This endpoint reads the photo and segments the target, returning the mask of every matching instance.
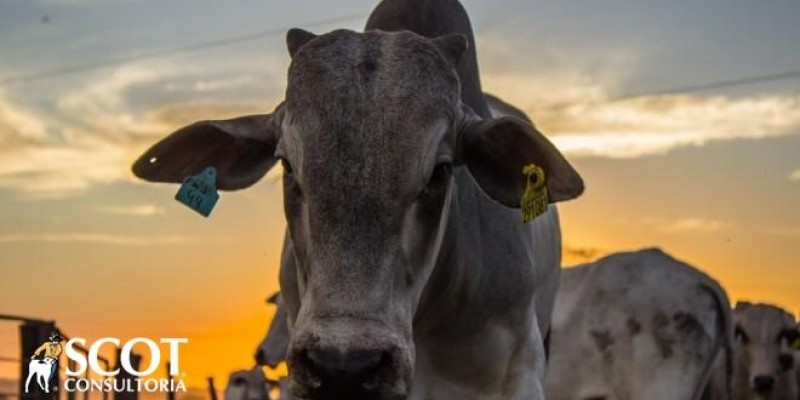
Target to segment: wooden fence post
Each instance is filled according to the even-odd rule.
[[[68,369],[74,371],[77,369],[77,364],[74,360],[69,360],[68,363]],[[67,400],[76,400],[76,394],[73,387],[73,391],[67,391]]]
[[[208,377],[207,380],[208,380],[209,390],[210,399],[213,400],[217,400],[217,393],[215,388],[214,381],[213,377]]]
[[[170,400],[175,400],[175,395],[174,391],[170,388],[167,392],[167,399]],[[171,379],[170,373],[170,369],[171,363],[167,361],[166,366],[166,373],[167,379]]]
[[[114,393],[114,400],[138,400],[137,382],[138,378],[128,373],[125,369],[121,367],[121,349],[118,348],[116,354],[116,364],[114,369],[120,369],[115,381],[122,382],[118,384],[125,388],[122,391]],[[143,357],[132,352],[131,351],[130,358],[131,366],[138,372],[142,358]],[[129,384],[132,390],[128,393],[127,388]]]

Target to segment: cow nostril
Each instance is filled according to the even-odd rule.
[[[754,388],[757,392],[762,393],[766,393],[771,392],[774,386],[775,382],[774,377],[767,375],[760,375],[755,377],[753,382],[754,384]]]
[[[306,355],[310,365],[313,369],[324,375],[332,374],[337,375],[353,375],[366,373],[378,367],[385,353],[378,350],[368,350],[347,352],[343,352],[333,349],[318,349],[316,350],[309,350]]]
[[[783,354],[779,356],[779,363],[783,371],[789,371],[795,368],[795,360],[793,355],[789,354]]]

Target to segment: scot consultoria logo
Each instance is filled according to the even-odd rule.
[[[28,374],[25,385],[25,393],[31,393],[33,382],[46,394],[59,390],[55,377],[59,370],[59,359],[63,352],[69,362],[65,372],[66,378],[62,385],[63,390],[70,392],[102,392],[111,393],[134,392],[187,392],[180,367],[180,345],[188,343],[188,338],[161,338],[157,340],[143,337],[134,338],[124,342],[120,339],[112,337],[104,337],[90,343],[84,338],[71,338],[62,346],[63,338],[55,331],[48,339],[35,350],[28,365]],[[113,368],[101,366],[101,349],[107,345],[116,346],[118,356],[117,365]],[[146,348],[149,353],[147,365],[143,368],[139,364],[143,357],[133,354],[136,345]],[[168,378],[153,378],[162,360],[168,363]],[[167,354],[162,358],[162,347],[167,350]]]
[[[34,352],[29,363],[28,375],[26,381],[25,387],[26,393],[29,393],[30,382],[35,378],[35,382],[39,385],[40,389],[46,393],[50,393],[50,384],[58,370],[58,360],[63,350],[61,344],[62,340],[59,333],[55,332],[50,335],[47,341],[37,348]]]

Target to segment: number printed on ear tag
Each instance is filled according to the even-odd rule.
[[[185,178],[180,188],[175,197],[175,199],[204,216],[208,217],[213,209],[219,198],[216,188],[216,180],[217,172],[214,167],[208,167],[199,174]]]
[[[520,201],[520,207],[523,217],[523,222],[527,223],[533,220],[547,211],[549,202],[547,188],[545,184],[545,173],[543,169],[532,163],[527,165],[523,168],[522,172],[526,177],[527,184]]]

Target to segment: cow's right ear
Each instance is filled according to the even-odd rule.
[[[291,28],[287,33],[286,40],[287,44],[287,48],[291,57],[293,58],[295,54],[303,45],[317,37],[317,35],[308,31],[302,29],[296,28]]]
[[[163,139],[141,155],[131,168],[136,177],[149,181],[158,182],[180,183],[187,177],[198,174],[207,167],[212,166],[217,169],[217,188],[224,190],[235,190],[249,187],[262,178],[276,161],[274,154],[280,134],[278,116],[281,106],[272,114],[254,115],[225,120],[200,121],[180,129]]]

